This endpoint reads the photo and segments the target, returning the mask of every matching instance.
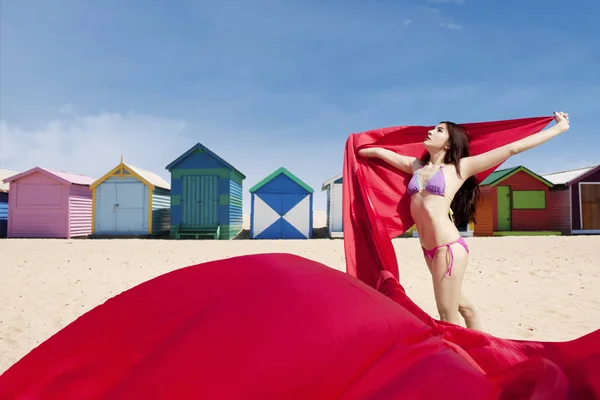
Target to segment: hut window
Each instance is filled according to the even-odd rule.
[[[512,195],[513,209],[546,209],[546,200],[545,191],[541,190],[526,190],[524,191],[512,191]]]

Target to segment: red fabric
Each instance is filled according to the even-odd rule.
[[[293,399],[437,399],[448,398],[497,399],[500,394],[499,385],[485,376],[481,369],[461,350],[432,334],[432,329],[390,299],[347,274],[298,256],[285,254],[261,254],[231,258],[179,269],[151,280],[118,295],[83,315],[36,348],[0,376],[0,399],[20,400],[41,399]]]
[[[530,398],[534,390],[542,398],[566,398],[565,387],[575,391],[583,398],[600,398],[600,330],[573,341],[564,343],[506,340],[435,320],[410,300],[400,282],[398,262],[391,239],[408,230],[414,223],[410,214],[410,196],[404,195],[411,175],[400,171],[379,160],[357,157],[358,150],[365,147],[382,147],[393,150],[401,154],[420,157],[424,151],[422,143],[430,127],[407,126],[372,130],[350,136],[346,144],[344,163],[343,205],[344,233],[347,272],[382,292],[433,329],[434,334],[463,350],[497,383],[504,388],[509,398]],[[552,116],[501,121],[462,124],[469,130],[472,155],[476,155],[512,142],[538,132],[554,118]],[[498,165],[477,175],[479,182],[486,178]]]

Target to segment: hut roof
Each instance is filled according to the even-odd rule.
[[[552,173],[543,175],[544,178],[550,181],[555,185],[569,185],[578,181],[589,174],[593,173],[598,170],[600,170],[600,165],[596,165],[587,167],[557,172]]]
[[[56,178],[67,183],[73,184],[84,185],[90,185],[94,182],[94,178],[80,174],[78,174],[62,171],[52,169],[43,167],[35,167],[28,170],[12,176],[3,180],[4,183],[8,183],[19,179],[37,172],[47,175],[51,175]]]
[[[0,192],[9,192],[9,183],[4,183],[4,180],[10,177],[19,173],[18,171],[5,169],[0,169]]]
[[[259,182],[249,190],[251,193],[255,192],[279,175],[282,174],[288,177],[294,182],[303,188],[309,193],[313,193],[313,189],[284,167],[281,167],[275,171]]]
[[[326,190],[328,186],[334,183],[338,180],[343,178],[343,174],[341,173],[323,182],[321,189],[322,191]]]
[[[551,187],[553,186],[552,182],[546,179],[523,166],[517,166],[515,167],[499,170],[493,172],[485,179],[480,183],[480,186],[487,185],[494,186],[506,179],[512,176],[521,171],[526,173],[536,179]]]
[[[179,162],[186,158],[192,153],[197,150],[200,149],[206,152],[213,157],[225,165],[229,168],[235,171],[242,176],[243,180],[247,177],[236,168],[206,147],[201,144],[202,143],[197,143],[183,154],[166,166],[165,169],[169,170],[173,169]]]

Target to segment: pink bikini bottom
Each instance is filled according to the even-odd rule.
[[[446,273],[446,276],[450,276],[453,267],[454,259],[452,250],[451,245],[455,243],[461,244],[465,249],[468,255],[469,253],[469,249],[467,244],[462,236],[455,241],[450,243],[437,246],[432,249],[428,250],[422,247],[424,255],[428,257],[432,261],[437,249],[443,247],[447,247],[451,258],[449,267]]]

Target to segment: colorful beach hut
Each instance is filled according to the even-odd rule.
[[[124,162],[121,157],[121,162],[102,177],[91,184],[90,188],[92,192],[92,235],[112,236],[162,235],[168,233],[170,229],[170,184],[156,174]]]
[[[187,237],[199,239],[203,237],[227,240],[234,238],[242,231],[243,226],[242,203],[242,186],[245,175],[216,154],[201,144],[197,143],[165,168],[171,172],[171,219],[170,236],[177,239]]]
[[[4,183],[3,180],[18,174],[18,171],[9,170],[5,169],[0,169],[0,237],[7,237],[8,217],[8,211],[9,195],[10,183]]]
[[[66,238],[86,236],[91,234],[92,208],[92,197],[89,187],[95,180],[87,176],[40,167],[36,167],[3,180],[10,185],[10,189],[8,217],[8,237],[47,238]]]
[[[259,182],[250,189],[251,197],[250,232],[250,237],[254,239],[308,239],[312,237],[313,215],[313,189],[285,168],[281,167]]]
[[[551,206],[550,221],[552,227],[566,235],[577,234],[600,234],[600,165],[599,165],[547,174],[543,177],[554,184],[549,193],[549,202]]]
[[[322,184],[321,191],[326,191],[326,206],[327,226],[330,238],[339,238],[343,237],[343,225],[342,202],[343,194],[342,190],[343,180],[342,173],[327,180]]]
[[[549,205],[549,189],[553,186],[551,182],[523,166],[509,168],[495,171],[480,183],[481,197],[476,210],[476,222],[474,228],[474,236],[496,236],[526,234],[561,234],[552,230],[549,221],[550,214]]]

